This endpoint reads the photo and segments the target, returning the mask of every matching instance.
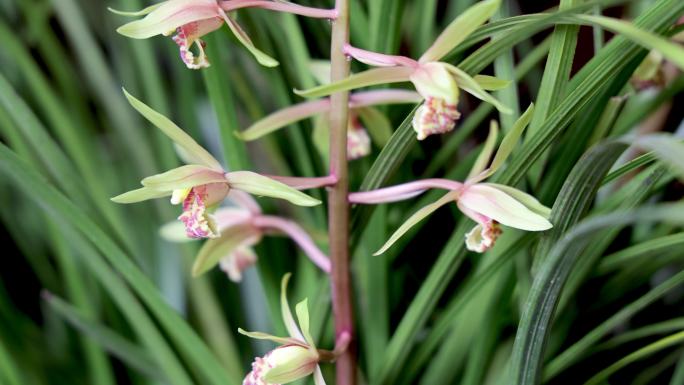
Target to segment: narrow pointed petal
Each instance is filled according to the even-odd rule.
[[[496,145],[499,132],[498,124],[494,119],[490,123],[490,130],[487,138],[484,144],[481,152],[478,156],[469,174],[467,179],[470,179],[477,175],[482,173],[486,168],[492,156],[492,154]]]
[[[169,0],[162,3],[151,11],[144,18],[126,24],[118,28],[117,32],[125,36],[137,39],[143,39],[173,31],[177,28],[192,22],[219,17],[218,13],[219,9],[215,0]]]
[[[322,202],[282,183],[256,173],[247,171],[238,171],[225,174],[225,178],[231,187],[237,189],[259,196],[264,196],[286,200],[296,205],[305,206],[316,206]]]
[[[409,77],[414,70],[409,67],[385,67],[383,68],[376,68],[355,74],[336,82],[319,86],[306,90],[295,90],[294,92],[298,95],[309,98],[326,96],[337,92],[355,89],[374,85],[385,84],[409,81]]]
[[[493,105],[500,112],[506,114],[511,114],[512,110],[505,106],[481,87],[475,79],[460,69],[450,64],[446,64],[447,68],[455,78],[460,88],[478,98]]]
[[[533,102],[514,124],[508,134],[503,139],[493,159],[489,168],[485,170],[477,176],[471,175],[469,177],[469,182],[474,183],[483,180],[492,175],[502,166],[510,155],[517,144],[522,134],[532,118],[534,110],[534,105]]]
[[[122,11],[114,9],[110,7],[106,8],[113,13],[121,16],[134,17],[147,15],[156,9],[163,5],[163,3],[159,3],[152,5],[145,8],[139,11]]]
[[[116,203],[126,204],[139,202],[151,199],[155,199],[165,197],[171,195],[171,191],[161,191],[153,188],[147,187],[143,187],[138,189],[127,192],[110,199]]]
[[[291,338],[298,340],[302,343],[306,340],[296,323],[293,316],[287,300],[287,288],[291,275],[292,274],[288,273],[283,276],[281,283],[281,288],[280,301],[282,318],[288,332]]]
[[[388,249],[413,226],[425,218],[444,205],[455,201],[460,191],[450,191],[437,201],[420,209],[415,213],[395,231],[389,239],[374,255],[379,255],[383,253]]]
[[[169,119],[163,115],[157,112],[136,98],[131,95],[123,88],[124,94],[129,102],[137,111],[158,128],[176,144],[184,150],[187,157],[199,161],[199,163],[216,170],[222,170],[220,163],[212,155]]]
[[[308,299],[305,299],[296,305],[295,310],[299,323],[300,329],[307,343],[312,350],[316,353],[316,349],[314,341],[309,329],[310,329],[309,313],[308,306]]]
[[[279,65],[278,61],[274,59],[257,48],[254,45],[249,37],[237,22],[236,22],[221,9],[219,9],[220,16],[223,18],[230,29],[238,40],[255,58],[261,65],[268,67],[275,67]]]
[[[235,132],[240,139],[247,141],[252,141],[258,139],[279,129],[306,118],[327,112],[330,108],[330,102],[327,98],[319,100],[301,103],[280,110],[267,116],[256,122],[245,130],[241,132]]]
[[[351,94],[349,98],[349,108],[358,108],[379,105],[420,103],[424,98],[419,93],[410,90],[394,89],[385,89],[381,90],[364,91]]]
[[[163,173],[148,177],[142,180],[142,185],[158,190],[176,190],[214,183],[225,183],[226,181],[223,172],[216,171],[205,166],[195,165],[186,165],[168,171]]]
[[[301,342],[291,339],[293,338],[280,337],[261,332],[253,332],[245,331],[244,329],[238,328],[238,333],[242,334],[251,338],[263,340],[269,340],[281,344],[285,345],[290,344],[301,344]]]
[[[485,0],[477,3],[466,10],[453,21],[446,28],[435,41],[432,46],[428,48],[420,58],[419,61],[424,62],[436,61],[441,59],[462,42],[478,27],[487,21],[496,11],[500,5],[500,0]]]
[[[242,226],[233,226],[230,230],[225,232],[218,238],[211,239],[205,242],[198,254],[192,268],[192,275],[196,277],[206,272],[218,264],[221,259],[234,251],[243,244],[252,245],[259,241],[262,232],[247,224]]]
[[[481,184],[493,187],[502,191],[509,195],[521,203],[529,209],[539,215],[547,219],[549,218],[551,213],[551,209],[545,206],[539,202],[536,198],[531,195],[524,192],[513,187],[499,184],[491,183],[483,183]]]
[[[544,217],[530,210],[524,205],[509,195],[502,191],[491,186],[480,184],[476,184],[465,189],[459,198],[459,203],[463,206],[475,212],[479,213],[504,225],[528,231],[542,231],[551,228],[552,224]]]
[[[475,75],[473,78],[478,85],[483,89],[489,91],[495,91],[503,89],[507,87],[511,84],[511,81],[497,78],[492,76],[484,75]]]

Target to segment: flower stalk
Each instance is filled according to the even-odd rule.
[[[332,303],[335,327],[336,340],[345,335],[354,336],[353,309],[351,301],[352,296],[350,278],[349,251],[349,207],[348,198],[347,131],[349,115],[349,91],[341,91],[331,95],[330,126],[330,174],[337,178],[337,183],[328,189],[329,231],[329,239],[331,262],[331,281]],[[347,0],[336,0],[335,8],[337,17],[332,26],[331,49],[331,82],[339,81],[349,76],[350,66],[345,49],[349,42],[349,5]],[[341,385],[356,385],[356,363],[353,336],[348,346],[336,360],[336,384]]]

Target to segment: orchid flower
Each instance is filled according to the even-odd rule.
[[[209,211],[223,200],[232,189],[240,190],[253,194],[284,199],[301,206],[315,206],[321,202],[282,183],[267,177],[252,172],[244,171],[226,172],[213,156],[170,120],[123,90],[131,105],[147,119],[156,126],[174,142],[180,156],[188,164],[144,179],[141,183],[143,187],[112,198],[115,203],[133,203],[156,198],[171,196],[171,204],[182,204],[182,214],[177,218],[184,223],[187,236],[194,238],[215,238],[220,236],[220,231]]]
[[[252,364],[252,371],[248,373],[243,381],[243,385],[285,384],[313,374],[314,384],[319,385],[326,385],[318,363],[323,360],[333,360],[335,356],[334,352],[325,351],[317,349],[309,330],[309,319],[308,302],[306,298],[295,306],[295,310],[299,323],[299,327],[293,317],[288,303],[286,291],[290,276],[288,272],[283,278],[281,285],[281,312],[289,337],[280,337],[258,332],[248,332],[242,329],[237,329],[240,333],[252,338],[270,340],[281,345],[262,357],[257,357]]]
[[[201,37],[220,28],[225,22],[241,44],[245,46],[260,64],[269,67],[277,66],[278,62],[255,47],[251,40],[240,26],[227,12],[247,7],[256,7],[298,14],[306,16],[331,19],[335,17],[335,10],[326,10],[306,7],[280,0],[167,0],[136,12],[123,12],[110,9],[114,13],[125,16],[145,16],[144,18],[130,22],[118,28],[117,32],[125,36],[136,39],[146,39],[160,34],[166,36],[176,32],[172,39],[179,46],[181,58],[188,68],[193,69],[205,68],[209,66],[209,62],[204,50],[205,45]],[[198,52],[197,56],[190,50],[194,44]]]
[[[258,258],[253,248],[265,235],[278,234],[284,234],[290,237],[318,267],[328,274],[330,270],[330,260],[316,245],[309,235],[295,223],[287,219],[263,214],[257,202],[247,193],[237,190],[230,190],[226,201],[233,205],[218,208],[213,215],[217,228],[221,235],[217,238],[207,240],[197,254],[192,270],[193,276],[199,276],[217,265],[225,272],[230,280],[234,282],[241,282],[243,271],[256,264]],[[160,231],[161,235],[166,239],[173,242],[185,242],[190,240],[185,234],[180,222],[172,222],[163,226]]]
[[[414,214],[398,229],[375,255],[383,253],[414,225],[442,206],[451,202],[456,202],[459,209],[478,224],[466,234],[466,246],[469,250],[481,253],[494,246],[496,240],[502,232],[500,224],[528,231],[543,231],[553,227],[549,221],[550,209],[538,202],[534,197],[512,187],[491,183],[481,183],[487,178],[496,172],[503,164],[510,154],[532,116],[533,106],[529,107],[504,138],[489,167],[487,165],[492,155],[498,134],[498,125],[492,121],[489,135],[482,150],[465,182],[437,179],[424,180],[372,191],[349,194],[350,203],[374,204],[401,200],[416,196],[430,188],[437,188],[449,190],[442,198],[420,209]]]
[[[382,84],[410,81],[424,100],[414,115],[413,126],[419,141],[430,135],[449,132],[453,130],[460,114],[457,108],[461,89],[495,106],[500,112],[510,114],[511,110],[485,91],[505,88],[511,82],[484,75],[472,77],[454,65],[439,61],[466,38],[480,25],[488,20],[497,11],[501,0],[487,0],[478,3],[468,9],[450,24],[418,60],[402,56],[388,55],[367,51],[347,45],[344,50],[346,54],[368,65],[379,67],[355,74],[337,82],[316,87],[304,91],[296,90],[297,94],[307,97],[319,97],[341,91]]]
[[[349,100],[350,115],[347,136],[347,155],[349,160],[357,159],[370,153],[370,139],[368,131],[378,145],[384,145],[391,135],[391,125],[385,116],[372,106],[383,104],[416,103],[423,99],[417,92],[395,89],[351,93]],[[248,141],[255,140],[295,122],[311,117],[326,117],[330,109],[330,98],[325,98],[318,100],[306,102],[282,109],[256,122],[245,130],[236,134],[242,139]],[[327,154],[327,144],[329,129],[327,125],[327,119],[320,119],[315,123],[314,134],[314,142],[321,153]]]

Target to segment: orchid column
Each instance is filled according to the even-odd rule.
[[[349,218],[348,187],[347,143],[348,105],[349,95],[348,91],[343,91],[331,95],[330,126],[330,174],[336,178],[336,183],[329,188],[328,210],[329,214],[329,238],[331,265],[332,304],[335,322],[336,339],[339,340],[345,336],[353,336],[353,312],[349,265]],[[349,41],[349,6],[347,0],[336,0],[336,8],[337,16],[332,28],[331,49],[331,82],[339,81],[349,76],[350,65],[344,50]],[[354,342],[338,357],[336,364],[336,377],[338,385],[356,385],[356,365]]]

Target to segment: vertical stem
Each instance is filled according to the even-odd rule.
[[[350,278],[349,259],[349,206],[347,198],[348,191],[347,142],[348,107],[349,92],[339,92],[331,96],[330,125],[330,174],[337,177],[337,183],[329,188],[329,231],[331,267],[332,303],[337,338],[346,333],[353,337],[353,313]],[[336,0],[337,17],[332,26],[331,57],[331,82],[348,77],[350,64],[344,52],[344,47],[349,41],[349,6],[347,0]],[[336,376],[338,385],[356,385],[355,343],[351,342],[347,350],[336,360]]]

